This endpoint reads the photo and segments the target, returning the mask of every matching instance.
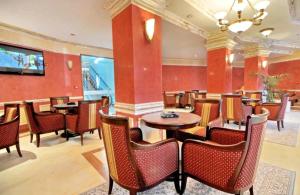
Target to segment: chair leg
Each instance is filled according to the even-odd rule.
[[[58,131],[55,131],[55,134],[58,135]]]
[[[180,195],[184,194],[186,188],[187,180],[187,175],[186,177],[183,173],[182,178],[181,185],[181,189],[179,194],[182,194]]]
[[[66,139],[67,142],[69,139],[69,135],[67,129],[64,130],[64,131]]]
[[[113,180],[109,175],[109,189],[108,194],[111,194],[113,187]]]
[[[83,133],[80,134],[81,140],[81,144],[83,147]]]
[[[33,133],[30,133],[30,143],[34,142],[33,141]]]
[[[250,190],[249,188],[250,195],[254,195],[253,186],[251,186]]]
[[[16,143],[16,148],[19,156],[22,157],[22,154],[20,148],[19,143]]]
[[[6,147],[7,152],[10,153],[10,148],[8,147]]]
[[[280,132],[280,121],[277,121],[278,132],[279,130]]]
[[[281,120],[281,124],[282,128],[284,128],[284,124],[283,120]]]
[[[137,192],[134,190],[130,190],[130,195],[137,195]]]
[[[229,120],[226,120],[227,124],[229,124]]]
[[[38,132],[36,135],[37,147],[41,146],[40,145],[40,134]]]
[[[241,125],[242,121],[240,119],[239,124],[239,131],[241,129]]]
[[[179,179],[179,172],[177,171],[174,176],[174,180],[175,188],[177,193],[180,194],[180,190]]]
[[[98,132],[100,140],[102,139],[101,133],[101,129],[99,128],[98,127]]]

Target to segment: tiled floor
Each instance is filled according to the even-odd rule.
[[[80,146],[80,138],[71,138],[68,143],[62,138],[53,134],[43,135],[41,139],[41,147],[37,148],[34,143],[29,143],[29,136],[24,136],[20,139],[23,158],[19,158],[14,147],[12,149],[12,153],[7,155],[6,150],[0,150],[0,194],[10,195],[11,194],[28,194],[32,195],[37,194],[54,194],[58,195],[63,194],[78,194],[98,185],[105,182],[105,174],[107,170],[105,165],[96,162],[100,162],[94,158],[106,158],[103,149],[103,143],[99,139],[97,134],[87,134],[84,138],[84,146]],[[300,194],[300,144],[295,147],[289,147],[268,142],[264,142],[261,160],[270,164],[296,171],[297,173],[295,185],[295,194]],[[300,124],[300,112],[294,113],[288,113],[287,121],[298,121]],[[155,136],[151,136],[151,139],[159,139],[158,132]],[[300,138],[298,135],[298,144],[300,142]]]

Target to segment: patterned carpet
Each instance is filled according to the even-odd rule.
[[[263,195],[292,195],[294,186],[295,172],[274,166],[264,163],[260,163],[257,174],[256,180],[254,186],[254,194]],[[190,195],[222,195],[227,194],[214,189],[200,183],[192,179],[189,178],[185,194]],[[156,187],[144,192],[138,194],[142,195],[167,195],[165,194],[172,195],[177,194],[173,182],[164,182]],[[89,190],[89,191],[83,193],[80,195],[106,195],[107,193],[108,185],[105,183]],[[113,191],[112,195],[127,195],[128,191],[120,187],[114,183]],[[249,194],[248,192],[245,194]]]
[[[300,121],[299,123],[288,121],[287,120],[284,124],[284,128],[281,128],[281,130],[279,132],[277,128],[277,123],[273,121],[268,121],[266,131],[265,137],[265,141],[283,145],[291,146],[292,147],[296,147],[297,143],[297,140],[300,128]],[[225,124],[225,127],[228,128],[237,129],[238,131],[238,125],[236,125],[231,123],[229,124]],[[246,126],[242,126],[240,130],[244,130]]]

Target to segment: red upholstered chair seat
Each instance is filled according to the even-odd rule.
[[[103,96],[101,100],[99,100],[79,101],[78,106],[78,114],[68,114],[64,117],[66,117],[66,125],[67,131],[71,131],[71,132],[80,134],[81,140],[81,145],[83,145],[83,134],[86,132],[93,132],[94,130],[98,130],[99,137],[101,140],[101,134],[100,130],[101,126],[100,111],[107,113],[109,112],[109,99],[105,96]],[[66,138],[68,141],[68,136]]]
[[[266,109],[262,109],[263,113],[258,115],[252,116],[247,118],[246,131],[241,131],[222,128],[212,128],[209,132],[208,141],[188,140],[184,141],[182,148],[183,172],[181,194],[184,193],[186,185],[187,177],[191,177],[205,184],[222,191],[235,194],[241,194],[249,189],[251,194],[253,194],[253,184],[260,156],[261,149],[264,137],[264,132],[269,112]]]
[[[220,101],[218,100],[206,99],[199,99],[194,101],[194,109],[193,113],[199,115],[201,118],[200,124],[194,128],[184,129],[178,131],[178,139],[182,141],[189,138],[200,139],[206,139],[207,131],[210,127],[221,127],[223,126],[223,122],[220,113]]]
[[[284,124],[285,112],[288,101],[289,96],[287,95],[289,94],[283,94],[281,98],[281,103],[264,103],[260,105],[256,106],[255,111],[255,113],[260,113],[262,108],[267,108],[265,109],[269,110],[270,114],[268,118],[268,120],[277,121],[277,127],[279,132],[280,130],[280,122],[283,129],[284,128]]]
[[[26,102],[24,103],[25,107],[25,111],[26,117],[28,123],[28,127],[30,131],[31,143],[33,140],[33,134],[36,134],[37,143],[37,147],[39,147],[40,143],[40,135],[43,134],[47,133],[54,132],[58,135],[57,131],[61,130],[65,130],[65,119],[64,115],[60,113],[44,112],[36,112],[34,111],[34,107],[32,102]]]
[[[178,143],[173,139],[165,140],[157,143],[142,145],[135,142],[142,142],[142,137],[141,130],[138,128],[129,129],[129,125],[128,118],[124,117],[112,116],[101,114],[102,127],[103,137],[109,171],[109,187],[108,194],[111,193],[113,186],[113,182],[117,183],[121,186],[129,190],[131,195],[136,195],[138,192],[146,190],[164,181],[171,176],[175,176],[175,187],[179,193],[178,152]]]
[[[18,153],[21,158],[22,156],[19,144],[19,122],[20,118],[19,113],[19,104],[5,104],[4,107],[4,114],[0,119],[0,149],[6,148],[7,152],[10,153],[10,148],[8,147],[15,145]]]

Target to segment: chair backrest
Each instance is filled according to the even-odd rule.
[[[269,114],[269,111],[263,107],[262,114],[247,116],[246,133],[246,144],[240,161],[237,169],[230,181],[233,185],[234,189],[242,189],[246,187],[251,187],[254,181],[256,172],[260,157],[262,145],[263,143],[266,125]]]
[[[243,117],[242,98],[242,95],[237,94],[233,94],[227,95],[229,94],[223,94],[222,97],[222,115],[224,120],[241,120]]]
[[[101,98],[102,103],[101,104],[103,113],[105,114],[109,114],[109,108],[110,104],[109,97],[107,96],[102,96],[102,100]]]
[[[142,180],[140,180],[140,174],[138,170],[132,154],[130,146],[129,129],[129,125],[128,118],[115,116],[109,116],[101,113],[102,129],[103,138],[105,147],[110,176],[119,184],[130,188],[134,188],[138,189]]]
[[[38,125],[35,118],[34,113],[34,111],[33,102],[26,102],[25,100],[24,104],[25,108],[25,112],[26,120],[28,124],[28,127],[31,132],[37,132],[38,130]]]
[[[257,99],[262,100],[262,92],[258,91],[249,92],[249,91],[245,93],[245,97],[246,96],[252,99]]]
[[[211,99],[197,99],[199,100],[195,100],[193,113],[198,115],[201,116],[200,126],[206,127],[210,121],[211,121],[218,118],[220,115],[220,102],[219,100]]]
[[[19,104],[4,104],[4,118],[3,122],[8,122],[12,120],[19,115]]]
[[[170,94],[172,93],[170,93],[164,92],[163,94],[164,106],[165,108],[172,107],[177,107],[177,106],[179,103],[179,97],[178,99],[175,93]]]
[[[99,111],[101,110],[102,104],[102,100],[87,100],[85,101],[79,101],[78,106],[78,115],[77,126],[76,130],[79,132],[85,131],[87,130],[91,130],[99,128],[100,124],[100,115]]]
[[[283,121],[285,114],[285,112],[287,105],[289,97],[288,94],[283,94],[281,97],[281,105],[278,115],[278,119],[282,119]]]

